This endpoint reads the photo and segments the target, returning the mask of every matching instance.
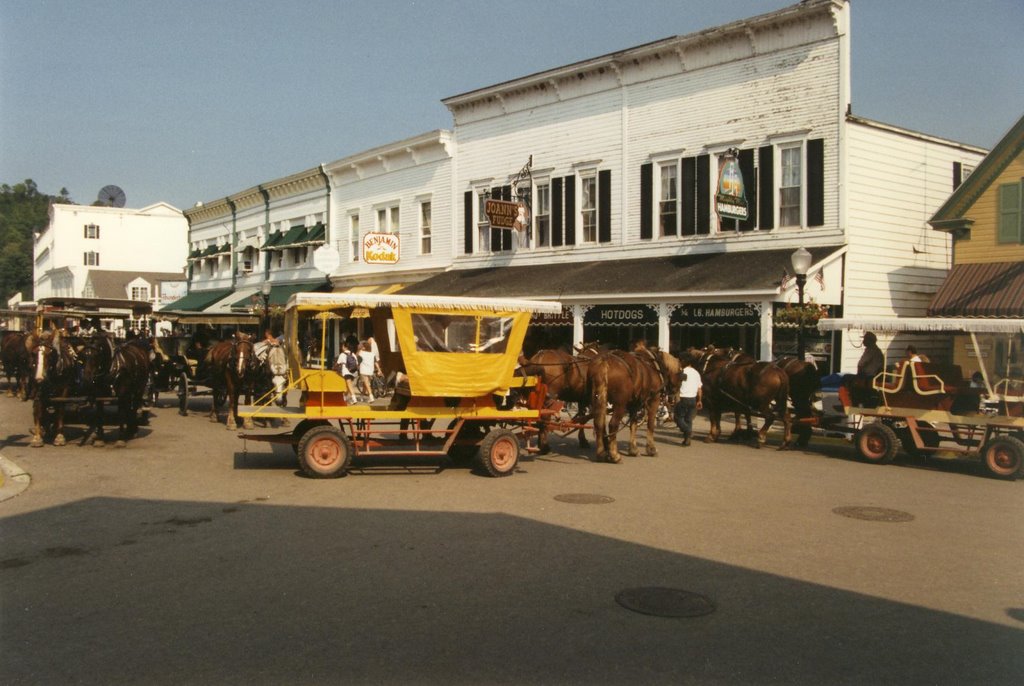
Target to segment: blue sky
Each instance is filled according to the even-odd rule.
[[[129,208],[164,200],[182,209],[364,150],[452,124],[441,98],[674,35],[681,35],[785,7],[796,0],[519,0],[502,3],[461,0],[294,0],[290,2],[259,0],[0,0],[0,182],[12,184],[31,177],[46,194],[66,186],[75,202],[90,204],[101,187],[113,183],[125,189]],[[990,148],[1024,112],[1024,0],[852,0],[853,111],[860,116]]]

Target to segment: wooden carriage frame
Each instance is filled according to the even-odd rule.
[[[992,383],[982,365],[984,389],[968,389],[963,379],[950,379],[920,363],[906,361],[894,372],[882,371],[873,378],[871,386],[881,400],[876,408],[855,405],[846,397],[843,404],[849,427],[855,428],[854,443],[861,458],[870,463],[891,463],[901,447],[909,453],[924,455],[946,452],[961,458],[981,462],[992,476],[1009,480],[1024,478],[1024,395],[1013,392],[1012,380],[1004,379]],[[859,330],[876,332],[969,334],[977,360],[982,358],[978,334],[1000,334],[1013,335],[1024,333],[1024,319],[919,318],[821,319],[817,325],[821,331]],[[972,396],[985,395],[989,404],[997,408],[995,414],[957,410],[957,398],[970,400]]]
[[[513,474],[523,450],[531,450],[530,439],[538,432],[537,423],[553,412],[543,409],[546,390],[535,378],[515,376],[525,334],[533,313],[561,313],[560,302],[389,294],[301,293],[292,295],[285,309],[285,343],[289,359],[289,384],[284,393],[298,394],[298,405],[281,407],[275,402],[281,394],[273,391],[237,411],[243,419],[298,422],[287,432],[250,431],[240,434],[240,438],[292,445],[305,475],[318,478],[338,477],[346,473],[354,457],[434,457],[473,458],[483,472],[493,477]],[[402,409],[388,409],[370,404],[348,404],[349,383],[335,370],[305,367],[299,344],[299,328],[314,321],[320,329],[320,359],[327,359],[328,325],[338,319],[370,317],[384,370],[402,370],[409,383],[408,404]]]

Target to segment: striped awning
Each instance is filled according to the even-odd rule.
[[[934,297],[928,309],[928,316],[967,317],[1024,317],[1024,262],[999,262],[991,263],[955,265]]]

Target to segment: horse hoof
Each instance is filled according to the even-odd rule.
[[[35,437],[30,441],[30,447],[37,448],[43,447],[44,443],[41,438]]]
[[[105,447],[105,442],[102,440],[97,439],[92,442],[92,446],[95,448],[101,448]]]
[[[609,453],[607,456],[607,461],[611,463],[618,464],[622,462],[621,454],[615,453]]]
[[[55,438],[53,444],[56,446],[62,446],[66,445],[66,439],[62,434],[58,434]]]
[[[656,457],[658,453],[657,454],[657,450],[649,449],[648,449],[645,454],[650,457]]]
[[[115,442],[115,448],[125,448],[127,443],[123,440],[119,440]]]
[[[252,420],[250,419],[246,419],[243,423],[243,428],[249,430],[254,429],[254,424]]]
[[[237,431],[237,426],[230,422],[226,424],[226,429],[229,431]]]

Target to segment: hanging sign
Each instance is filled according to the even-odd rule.
[[[513,229],[520,215],[520,209],[521,203],[502,200],[489,199],[485,201],[485,213],[492,228]],[[523,209],[525,212],[525,205]]]
[[[375,232],[371,232],[364,235],[362,245],[362,253],[364,264],[395,264],[399,261],[400,253],[400,240],[398,234]]]
[[[670,320],[670,326],[691,326],[695,327],[714,326],[751,326],[758,325],[760,321],[760,314],[755,306],[744,303],[684,303],[676,306],[671,315]]]
[[[595,326],[657,326],[659,320],[657,311],[653,306],[638,304],[595,305],[588,310],[584,317],[584,324]]]
[[[716,210],[720,217],[727,219],[747,220],[749,215],[745,192],[744,181],[738,160],[738,150],[731,149],[724,154],[721,160],[717,191],[715,197],[715,204]]]
[[[573,325],[574,320],[571,308],[563,307],[562,311],[558,314],[542,313],[534,313],[530,322],[532,326],[569,326]]]
[[[340,266],[340,255],[337,249],[326,243],[325,243],[313,251],[313,259],[314,267],[319,271],[329,275]]]

